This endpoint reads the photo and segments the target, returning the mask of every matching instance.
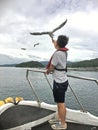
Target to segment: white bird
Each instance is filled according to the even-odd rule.
[[[67,22],[67,18],[64,22],[57,27],[51,31],[43,32],[39,32],[29,33],[32,35],[49,35],[53,40],[53,36],[54,34],[53,33],[64,26]]]

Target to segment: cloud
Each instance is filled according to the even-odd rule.
[[[60,24],[67,18],[68,20],[67,24],[62,28],[56,32],[55,31],[54,38],[56,39],[58,35],[63,34],[68,35],[70,39],[68,44],[69,52],[68,60],[73,60],[71,61],[79,60],[90,59],[98,57],[97,49],[98,47],[98,31],[97,27],[98,19],[97,15],[98,13],[98,2],[97,0],[91,1],[93,0],[81,0],[83,1],[75,0],[67,0],[69,1],[61,0],[62,1],[56,0],[28,0],[30,1],[24,0],[1,0],[0,3],[0,9],[1,7],[0,16],[0,54],[4,54],[12,56],[21,57],[20,53],[21,49],[22,48],[26,48],[26,51],[21,52],[23,57],[35,56],[40,57],[42,57],[42,59],[49,59],[49,58],[55,50],[52,44],[51,43],[51,39],[47,36],[32,36],[31,37],[30,32],[45,31],[50,31],[56,27]],[[40,43],[38,46],[34,47],[35,42],[36,43]],[[82,50],[83,54],[81,52]]]

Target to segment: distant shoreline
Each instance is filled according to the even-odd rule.
[[[71,71],[70,70],[73,70],[73,71],[98,71],[98,67],[78,67],[78,68],[71,68],[71,67],[67,67],[67,70]],[[11,67],[12,68],[15,67],[16,68],[15,66],[0,66],[1,69],[2,67],[8,67],[8,68]],[[36,67],[18,67],[18,68],[36,68]],[[38,67],[37,67],[38,68]],[[41,67],[40,68],[41,68]]]

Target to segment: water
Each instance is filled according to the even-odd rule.
[[[22,96],[24,99],[35,100],[35,98],[29,85],[26,79],[26,68],[22,68],[6,67],[1,67],[0,70],[0,100],[2,100],[10,96],[11,97]],[[70,85],[78,97],[80,102],[81,102],[85,109],[86,110],[87,110],[93,114],[98,116],[98,85],[95,83],[90,81],[86,81],[82,80],[69,78],[69,81]],[[50,88],[45,79],[44,75],[41,72],[41,74],[33,72],[30,72],[30,79],[32,80],[35,87],[35,89],[40,97],[40,99],[46,102],[54,104],[52,93],[51,89]],[[66,104],[68,108],[76,109],[80,109],[80,107],[72,93],[69,87],[68,90],[66,94]],[[77,76],[89,77],[98,79],[98,72],[88,71],[69,71],[68,74],[71,74]],[[51,84],[52,86],[52,79],[50,74],[48,77]]]

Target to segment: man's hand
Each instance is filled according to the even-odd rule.
[[[49,70],[46,70],[46,74],[48,75],[50,73]]]
[[[51,63],[50,66],[46,71],[46,74],[53,73],[54,69],[54,67]]]

